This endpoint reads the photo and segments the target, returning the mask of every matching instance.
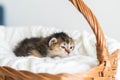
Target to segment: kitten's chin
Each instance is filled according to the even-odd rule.
[[[71,55],[67,53],[62,53],[58,55],[62,58],[67,57],[68,57]]]
[[[58,52],[60,53],[50,53],[46,56],[54,58],[55,57],[61,57],[62,58],[70,56],[68,55],[70,54],[62,53]]]

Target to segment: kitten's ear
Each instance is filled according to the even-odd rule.
[[[51,46],[55,43],[57,43],[57,39],[55,38],[51,38],[49,42],[49,46]]]

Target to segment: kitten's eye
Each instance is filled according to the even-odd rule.
[[[73,47],[70,47],[71,50]]]
[[[75,48],[71,46],[70,49],[71,49]]]
[[[66,47],[62,46],[60,47],[64,49]]]

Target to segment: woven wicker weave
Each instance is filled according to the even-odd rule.
[[[80,72],[75,74],[71,74],[65,73],[57,74],[53,75],[53,74],[42,73],[36,74],[38,73],[34,73],[27,71],[20,71],[13,69],[9,67],[0,67],[0,80],[115,80],[115,76],[117,67],[117,60],[118,50],[117,50],[111,55],[109,55],[108,50],[106,43],[106,41],[104,35],[100,26],[96,18],[91,11],[84,3],[82,0],[70,0],[73,4],[83,15],[86,19],[90,25],[96,37],[97,43],[96,47],[97,51],[97,56],[99,63],[99,65],[86,72]]]

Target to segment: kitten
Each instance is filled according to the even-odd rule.
[[[27,39],[27,38],[20,42],[16,47],[14,51],[15,55],[18,56],[30,56],[30,55],[38,57],[53,57],[57,56],[61,57],[65,57],[67,56],[73,51],[74,47],[75,43],[74,45],[74,40],[65,33],[63,32],[58,32],[60,33],[55,33],[47,37],[43,38],[44,37],[37,38],[33,38]]]

